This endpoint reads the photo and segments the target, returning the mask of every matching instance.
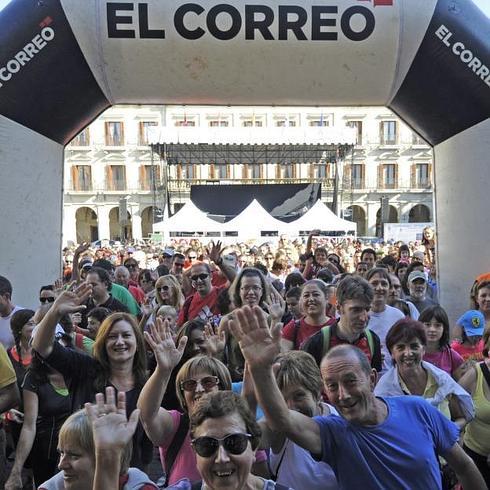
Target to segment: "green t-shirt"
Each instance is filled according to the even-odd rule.
[[[129,309],[130,313],[136,316],[140,316],[141,312],[140,308],[137,302],[130,292],[124,287],[116,283],[112,283],[112,287],[110,293],[112,296],[123,304]]]

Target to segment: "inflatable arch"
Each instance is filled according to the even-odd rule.
[[[389,107],[435,148],[436,215],[440,246],[438,251],[442,301],[453,312],[462,312],[467,306],[466,292],[476,274],[490,269],[490,248],[486,242],[490,228],[490,164],[490,21],[471,0],[231,0],[133,0],[13,0],[0,14],[0,108],[1,270],[13,283],[16,303],[30,306],[39,286],[60,273],[63,167],[63,146],[111,104],[321,105],[383,105]]]

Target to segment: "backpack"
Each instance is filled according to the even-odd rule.
[[[178,428],[175,434],[171,444],[167,450],[164,460],[165,466],[165,485],[168,485],[168,482],[172,468],[175,462],[177,456],[184,442],[186,436],[189,430],[190,423],[189,418],[187,414],[183,414],[180,419]]]
[[[323,340],[323,344],[322,359],[326,354],[330,347],[330,343],[331,331],[330,326],[326,326],[321,329]],[[365,332],[368,343],[369,348],[371,355],[371,359],[374,355],[375,347],[373,336],[372,333],[369,329],[365,329]]]

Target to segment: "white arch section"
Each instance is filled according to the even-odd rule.
[[[490,218],[484,211],[490,203],[487,185],[490,169],[486,162],[490,149],[490,21],[471,0],[348,0],[280,2],[276,0],[205,0],[164,2],[156,0],[114,2],[107,0],[42,0],[13,0],[0,13],[0,173],[2,246],[1,273],[12,279],[15,302],[31,306],[39,285],[60,275],[63,146],[108,106],[121,103],[284,105],[386,105],[435,147],[436,218],[439,236],[439,267],[442,302],[454,316],[468,306],[460,288],[468,288],[476,274],[489,269],[490,249],[485,246]]]

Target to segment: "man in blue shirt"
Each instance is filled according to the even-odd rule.
[[[275,358],[280,350],[281,324],[269,328],[265,314],[260,308],[244,307],[234,311],[233,319],[229,320],[229,328],[238,340],[244,356],[249,365],[259,403],[262,407],[271,430],[285,433],[289,439],[309,451],[314,457],[332,465],[341,489],[362,488],[366,490],[392,489],[429,490],[442,488],[437,455],[442,456],[453,469],[465,489],[486,490],[486,485],[475,465],[458,444],[459,429],[421,398],[408,396],[387,398],[375,397],[372,391],[378,377],[363,352],[351,345],[341,345],[331,349],[323,359],[320,366],[326,394],[341,416],[317,417],[312,419],[298,412],[288,409],[275,380],[272,367]]]

